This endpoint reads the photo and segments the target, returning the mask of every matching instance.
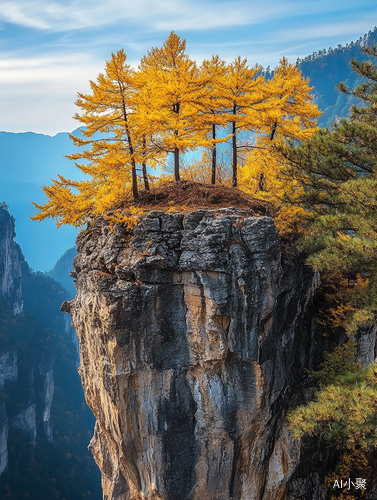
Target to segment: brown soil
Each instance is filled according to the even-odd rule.
[[[157,210],[165,211],[171,209],[176,209],[181,212],[185,212],[203,208],[212,209],[227,207],[232,207],[247,210],[253,210],[256,214],[265,215],[273,215],[273,208],[271,204],[265,201],[256,198],[236,188],[232,188],[220,185],[213,185],[187,181],[173,182],[155,188],[151,188],[151,192],[144,192],[140,194],[138,200],[130,202],[129,204],[146,211]]]

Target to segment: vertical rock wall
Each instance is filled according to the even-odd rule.
[[[21,374],[19,368],[26,359],[19,359],[18,344],[21,338],[17,338],[12,330],[15,326],[11,320],[7,325],[7,319],[2,317],[2,327],[0,341],[0,390],[7,395],[4,400],[0,400],[0,476],[8,465],[8,434],[10,428],[21,429],[30,441],[34,443],[38,432],[45,435],[52,442],[52,433],[50,419],[50,411],[54,389],[52,353],[47,350],[42,350],[36,366],[32,366]],[[22,262],[24,258],[18,244],[14,241],[15,235],[15,218],[11,216],[5,203],[0,203],[0,293],[4,314],[9,310],[22,321],[23,305],[23,295]],[[17,400],[17,405],[9,411],[9,400]],[[17,396],[20,389],[25,396],[23,401]]]
[[[310,321],[305,318],[317,280],[301,259],[282,256],[277,231],[270,217],[256,217],[232,208],[215,211],[199,210],[186,215],[152,212],[139,224],[131,238],[123,228],[117,226],[113,233],[104,219],[98,218],[93,229],[81,233],[77,240],[78,254],[74,262],[77,292],[76,299],[63,305],[63,310],[70,311],[80,342],[81,359],[80,372],[87,400],[97,420],[91,449],[102,474],[104,500],[277,500],[285,498],[288,481],[299,459],[299,447],[282,423],[294,390],[294,381],[304,366],[308,367],[312,343]]]
[[[4,202],[0,204],[0,295],[7,298],[8,302],[12,305],[13,311],[15,315],[23,312],[22,287],[22,277],[21,266],[22,254],[19,245],[14,241],[15,235],[15,222],[14,217],[9,214],[7,205]]]

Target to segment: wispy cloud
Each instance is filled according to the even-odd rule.
[[[55,87],[57,92],[61,93],[67,87],[65,82],[70,81],[77,87],[77,83],[81,80],[85,78],[84,82],[88,82],[88,75],[92,74],[94,79],[99,71],[103,70],[103,61],[96,61],[83,54],[71,54],[70,56],[50,57],[41,57],[22,59],[23,58],[13,59],[0,57],[0,85],[9,84],[20,84],[25,85],[32,82],[37,82],[48,85],[54,82],[62,82]]]
[[[19,132],[28,131],[34,131],[53,135],[60,131],[71,131],[79,125],[72,117],[77,110],[74,104],[78,92],[90,92],[89,79],[95,79],[99,72],[103,70],[104,63],[80,54],[74,54],[69,57],[63,56],[54,58],[48,57],[40,57],[25,59],[13,59],[0,57],[0,129]]]
[[[0,7],[0,17],[6,22],[40,30],[61,31],[100,26],[107,24],[117,24],[121,22],[138,23],[146,25],[150,28],[157,30],[181,29],[192,30],[208,29],[223,26],[232,26],[258,23],[281,16],[295,13],[296,6],[294,2],[288,2],[282,3],[276,0],[270,0],[262,4],[244,0],[217,3],[210,1],[203,2],[196,0],[189,2],[182,0],[140,0],[136,3],[132,0],[109,0],[105,3],[101,0],[75,0],[68,2],[47,2],[43,0],[16,0],[1,2]]]
[[[327,39],[330,37],[350,37],[362,34],[366,31],[368,27],[372,28],[369,18],[367,19],[359,20],[355,22],[340,22],[336,24],[328,22],[319,26],[307,26],[299,28],[279,31],[276,34],[276,39],[283,41],[289,41],[294,42],[298,41]],[[375,19],[377,19],[377,10],[376,8]]]

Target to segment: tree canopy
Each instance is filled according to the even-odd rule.
[[[84,126],[81,130],[84,137],[70,137],[82,151],[68,156],[87,177],[83,182],[58,176],[51,186],[42,187],[49,200],[43,205],[34,204],[39,211],[33,219],[54,218],[58,225],[69,224],[80,226],[105,212],[127,205],[138,199],[142,181],[148,191],[151,178],[146,168],[165,163],[169,153],[174,156],[174,179],[179,183],[181,176],[180,154],[200,148],[208,148],[212,151],[211,168],[211,182],[215,184],[218,165],[216,154],[216,144],[232,139],[232,186],[238,185],[238,151],[237,134],[239,130],[247,130],[258,136],[258,148],[264,148],[265,137],[292,137],[301,139],[313,133],[319,113],[310,96],[308,84],[295,67],[283,59],[273,78],[267,81],[260,66],[249,67],[246,59],[237,56],[229,66],[217,56],[204,61],[200,68],[186,53],[186,41],[172,31],[161,48],[152,48],[142,59],[137,70],[126,63],[127,58],[123,49],[113,54],[96,81],[90,81],[91,94],[79,93],[76,105],[82,110],[73,116]],[[228,136],[219,137],[216,128],[222,128]]]

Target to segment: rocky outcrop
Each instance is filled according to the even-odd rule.
[[[271,219],[232,209],[216,211],[199,210],[185,215],[154,212],[145,217],[131,235],[119,225],[112,230],[103,218],[97,219],[92,229],[82,232],[77,239],[78,255],[74,260],[77,294],[73,301],[64,303],[62,309],[70,312],[79,337],[81,358],[80,373],[87,401],[97,419],[94,437],[90,446],[101,473],[105,500],[277,500],[285,498],[289,481],[299,459],[299,447],[283,423],[295,389],[295,380],[310,363],[313,340],[309,310],[318,278],[305,266],[302,258],[282,254],[277,231]]]
[[[11,427],[22,430],[24,432],[29,435],[31,442],[35,444],[36,434],[37,436],[36,413],[36,403],[31,404],[20,412],[14,417],[10,419],[10,423]]]
[[[47,349],[41,349],[38,356],[33,353],[35,365],[30,361],[31,354],[25,348],[25,339],[19,338],[23,333],[20,324],[25,329],[26,321],[22,319],[24,306],[23,295],[23,264],[24,258],[18,244],[14,241],[15,235],[15,218],[11,216],[5,203],[0,203],[0,298],[2,307],[0,349],[0,389],[4,398],[0,398],[0,475],[6,468],[8,464],[8,437],[9,429],[15,428],[24,431],[29,441],[34,443],[38,432],[52,442],[52,433],[50,419],[50,412],[54,390],[52,353]],[[24,270],[30,274],[28,266],[24,262]],[[24,401],[19,396],[20,390],[24,396]],[[20,355],[20,343],[23,347]],[[20,372],[19,366],[25,367]],[[13,329],[17,331],[16,336]]]
[[[17,350],[13,349],[0,351],[0,390],[3,390],[6,383],[9,382],[13,382],[17,381],[18,375]],[[0,401],[0,475],[2,474],[8,465],[8,442],[9,424],[6,410],[5,401]]]
[[[7,349],[0,352],[0,389],[3,388],[6,382],[13,382],[17,381],[18,375],[18,369],[17,354],[18,356],[17,350],[13,349]]]
[[[19,245],[14,241],[15,235],[15,222],[14,217],[9,214],[7,205],[4,202],[0,204],[0,294],[8,300],[8,303],[12,305],[15,316],[23,311],[22,286],[22,279],[21,262],[23,258]]]
[[[53,367],[54,361],[51,356],[43,356],[39,364],[39,369],[40,385],[38,393],[39,394],[38,403],[39,401],[38,410],[38,421],[40,429],[51,443],[53,438],[52,433],[52,429],[50,417],[54,390],[54,384]]]
[[[7,415],[6,414],[5,403],[2,401],[0,401],[0,476],[8,466],[8,443],[7,445],[9,428]]]

